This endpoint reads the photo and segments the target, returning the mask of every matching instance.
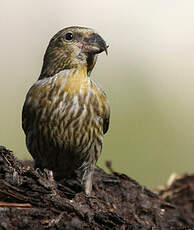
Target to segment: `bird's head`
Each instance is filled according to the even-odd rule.
[[[54,36],[50,41],[45,54],[41,73],[39,79],[50,77],[54,75],[62,70],[67,69],[76,68],[81,65],[85,65],[89,76],[96,62],[97,58],[97,54],[105,51],[107,55],[107,49],[108,47],[102,37],[92,29],[81,27],[73,26],[75,27],[70,27],[63,29],[56,34]]]

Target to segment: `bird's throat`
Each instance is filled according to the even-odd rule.
[[[89,55],[87,58],[87,71],[89,77],[96,63],[97,59],[97,55]]]

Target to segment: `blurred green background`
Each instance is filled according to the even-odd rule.
[[[100,82],[107,94],[111,104],[111,123],[109,132],[105,137],[103,152],[98,164],[105,168],[105,160],[112,160],[114,170],[127,174],[148,187],[154,187],[165,183],[171,173],[193,172],[194,152],[194,16],[194,1],[170,0],[149,0],[145,1],[127,0],[120,1],[108,0],[91,1],[87,0],[80,1],[50,0],[19,0],[15,1],[7,0],[0,0],[0,7],[0,77],[1,81],[0,88],[0,145],[4,145],[13,150],[19,158],[31,158],[25,146],[25,140],[21,125],[21,112],[26,93],[39,75],[45,50],[50,39],[59,29],[73,25],[79,25],[95,28],[110,45],[108,58],[105,54],[100,55],[95,69],[91,77]]]

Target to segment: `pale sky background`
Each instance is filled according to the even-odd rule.
[[[125,0],[121,1],[107,0],[89,1],[41,0],[19,0],[15,1],[5,0],[0,0],[0,64],[0,145],[4,145],[11,149],[21,158],[30,158],[25,146],[25,140],[21,125],[21,112],[26,93],[39,75],[45,50],[50,39],[59,29],[73,25],[79,25],[95,28],[110,46],[108,58],[104,53],[100,55],[92,77],[102,85],[106,92],[111,104],[111,120],[110,131],[106,136],[102,155],[99,161],[100,166],[104,166],[105,160],[112,160],[114,169],[127,174],[141,183],[151,187],[165,183],[169,175],[173,172],[181,173],[194,171],[193,163],[194,159],[194,65],[194,0],[153,0],[139,1]]]

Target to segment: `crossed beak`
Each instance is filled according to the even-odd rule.
[[[108,55],[108,50],[107,50],[109,46],[107,45],[106,44],[102,37],[96,33],[92,33],[88,38],[84,38],[83,51],[83,52],[88,53],[94,54],[98,54],[104,51],[105,51],[106,55]]]

